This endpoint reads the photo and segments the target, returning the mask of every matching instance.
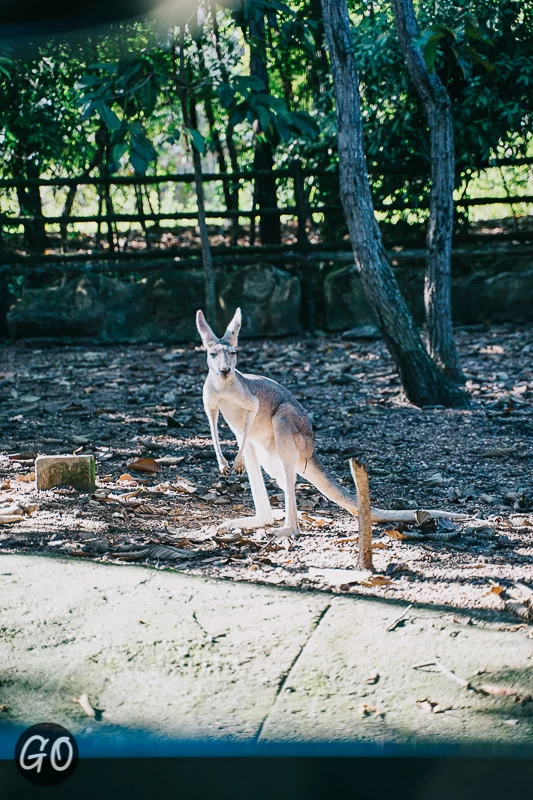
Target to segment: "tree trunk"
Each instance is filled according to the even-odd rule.
[[[351,36],[346,0],[321,0],[327,42],[333,73],[335,90],[340,181],[340,192],[356,263],[369,301],[376,315],[387,346],[398,369],[405,392],[410,401],[419,406],[443,404],[448,407],[465,407],[469,402],[464,392],[448,380],[431,359],[423,345],[410,312],[401,293],[384,249],[380,231],[375,218],[364,153],[358,76]]]
[[[220,71],[221,76],[224,82],[229,84],[230,80],[229,74],[223,59],[222,49],[220,39],[220,34],[216,11],[216,0],[210,0],[210,4],[214,36],[215,50]],[[238,157],[234,139],[234,125],[228,120],[225,137],[232,172],[235,173],[239,171]],[[232,201],[236,210],[239,206],[239,181],[232,181],[229,188],[232,196]],[[239,221],[236,217],[232,226],[231,241],[232,246],[236,245],[238,239],[239,229]]]
[[[26,187],[17,186],[16,191],[21,214],[31,216],[38,217],[24,224],[26,246],[34,254],[43,254],[46,248],[47,239],[44,222],[39,219],[42,215],[42,206],[39,186],[31,185]],[[40,178],[38,166],[33,160],[23,157],[18,159],[18,172],[21,179],[36,179]]]
[[[198,211],[198,222],[200,234],[202,258],[204,274],[206,316],[208,321],[212,326],[216,326],[216,301],[215,280],[213,264],[209,241],[209,235],[206,221],[201,157],[193,142],[191,142],[191,147]],[[197,129],[196,109],[190,96],[190,91],[187,85],[186,78],[184,46],[184,29],[180,29],[179,77],[178,94],[181,106],[184,126],[188,129]],[[174,63],[176,67],[174,54]]]
[[[408,70],[424,108],[430,131],[431,153],[431,177],[430,216],[427,237],[428,257],[424,297],[429,340],[429,352],[438,365],[452,380],[463,381],[453,334],[451,303],[451,265],[454,210],[453,198],[455,165],[453,127],[450,99],[445,88],[436,72],[429,73],[421,49],[415,44],[419,32],[412,0],[392,0],[398,38]]]
[[[100,163],[103,156],[104,148],[100,145],[99,145],[86,169],[81,174],[80,179],[85,179],[89,177],[91,173]],[[75,199],[78,189],[78,185],[76,184],[69,187],[63,210],[61,216],[66,217],[71,215]],[[66,239],[67,233],[67,225],[62,223],[60,227],[62,239]]]
[[[206,221],[201,157],[193,142],[191,146],[198,211],[198,221],[200,233],[202,258],[204,273],[205,287],[206,317],[211,325],[216,326],[216,302],[215,281],[213,264],[209,241],[209,235]],[[191,115],[191,102],[187,95],[184,95],[182,101],[183,114],[186,127],[196,127],[196,120],[194,111]]]
[[[252,43],[250,54],[250,75],[260,78],[265,86],[265,90],[269,93],[269,81],[266,60],[266,43],[264,15],[258,11],[249,20],[249,32]],[[274,166],[274,152],[271,142],[256,134],[262,133],[259,123],[257,121],[253,169],[271,172]],[[274,175],[266,175],[256,180],[258,209],[277,209],[277,196],[276,181]],[[262,244],[281,244],[280,217],[275,213],[260,214],[260,234]]]

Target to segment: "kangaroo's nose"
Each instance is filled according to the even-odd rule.
[[[231,371],[229,367],[222,367],[220,370],[220,374],[224,377],[226,377],[230,372]]]

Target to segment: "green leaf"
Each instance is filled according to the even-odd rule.
[[[75,89],[81,89],[86,88],[90,86],[95,86],[101,84],[101,78],[89,75],[86,75],[81,77],[75,85]]]
[[[131,152],[136,154],[140,158],[148,162],[156,159],[157,154],[152,144],[146,136],[143,131],[133,130],[131,138]]]
[[[132,166],[137,174],[144,175],[148,167],[150,162],[141,155],[135,151],[131,151],[129,160]]]
[[[217,89],[217,93],[220,101],[223,107],[227,109],[231,106],[234,100],[234,94],[233,90],[229,84],[225,83],[221,83]]]
[[[123,141],[115,145],[112,149],[112,158],[114,162],[120,163],[121,159],[124,155],[128,149],[128,144]]]
[[[108,72],[114,74],[117,72],[118,68],[117,64],[102,62],[99,62],[89,65],[89,69],[100,69]]]
[[[114,131],[119,129],[121,124],[120,120],[116,114],[102,101],[97,101],[94,106],[103,122],[110,130]]]
[[[306,112],[299,111],[291,114],[291,119],[292,125],[298,129],[304,136],[307,136],[311,139],[315,139],[319,133],[319,129],[316,123]]]
[[[286,121],[281,115],[278,115],[273,118],[274,124],[279,134],[280,138],[284,141],[289,141],[291,134],[289,126]]]
[[[255,92],[264,92],[266,87],[263,81],[256,76],[238,76],[233,80],[233,84],[238,91],[242,93]]]
[[[203,154],[205,150],[205,140],[203,136],[195,129],[189,127],[188,132],[192,140],[194,146],[197,151],[201,154]]]
[[[426,66],[430,74],[434,72],[435,66],[435,62],[438,51],[439,45],[439,38],[436,37],[429,40],[425,45],[422,50],[423,55]]]

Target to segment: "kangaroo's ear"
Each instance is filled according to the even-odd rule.
[[[200,310],[198,310],[196,316],[196,323],[198,331],[202,339],[204,346],[207,347],[213,344],[219,340],[217,338],[210,327],[206,321],[203,312]]]
[[[242,322],[241,311],[238,307],[233,318],[229,324],[223,338],[233,347],[237,346],[238,338]]]

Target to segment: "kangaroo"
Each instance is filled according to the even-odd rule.
[[[298,475],[313,485],[330,500],[355,516],[358,512],[356,499],[328,474],[314,452],[314,435],[310,421],[304,408],[288,390],[275,381],[265,377],[242,373],[236,369],[239,335],[242,319],[239,307],[221,339],[216,336],[206,321],[202,311],[198,311],[196,317],[197,328],[207,353],[208,374],[203,389],[203,402],[220,471],[224,476],[231,472],[230,465],[222,453],[218,435],[218,417],[220,412],[237,438],[238,452],[232,466],[237,474],[247,472],[255,508],[254,516],[229,520],[221,526],[251,529],[273,524],[274,517],[262,473],[262,469],[277,482],[285,497],[285,525],[276,532],[293,538],[300,533],[295,491],[296,479]],[[372,508],[372,520],[380,522],[416,520],[415,511],[391,511]],[[465,516],[430,510],[432,516],[460,517]]]

